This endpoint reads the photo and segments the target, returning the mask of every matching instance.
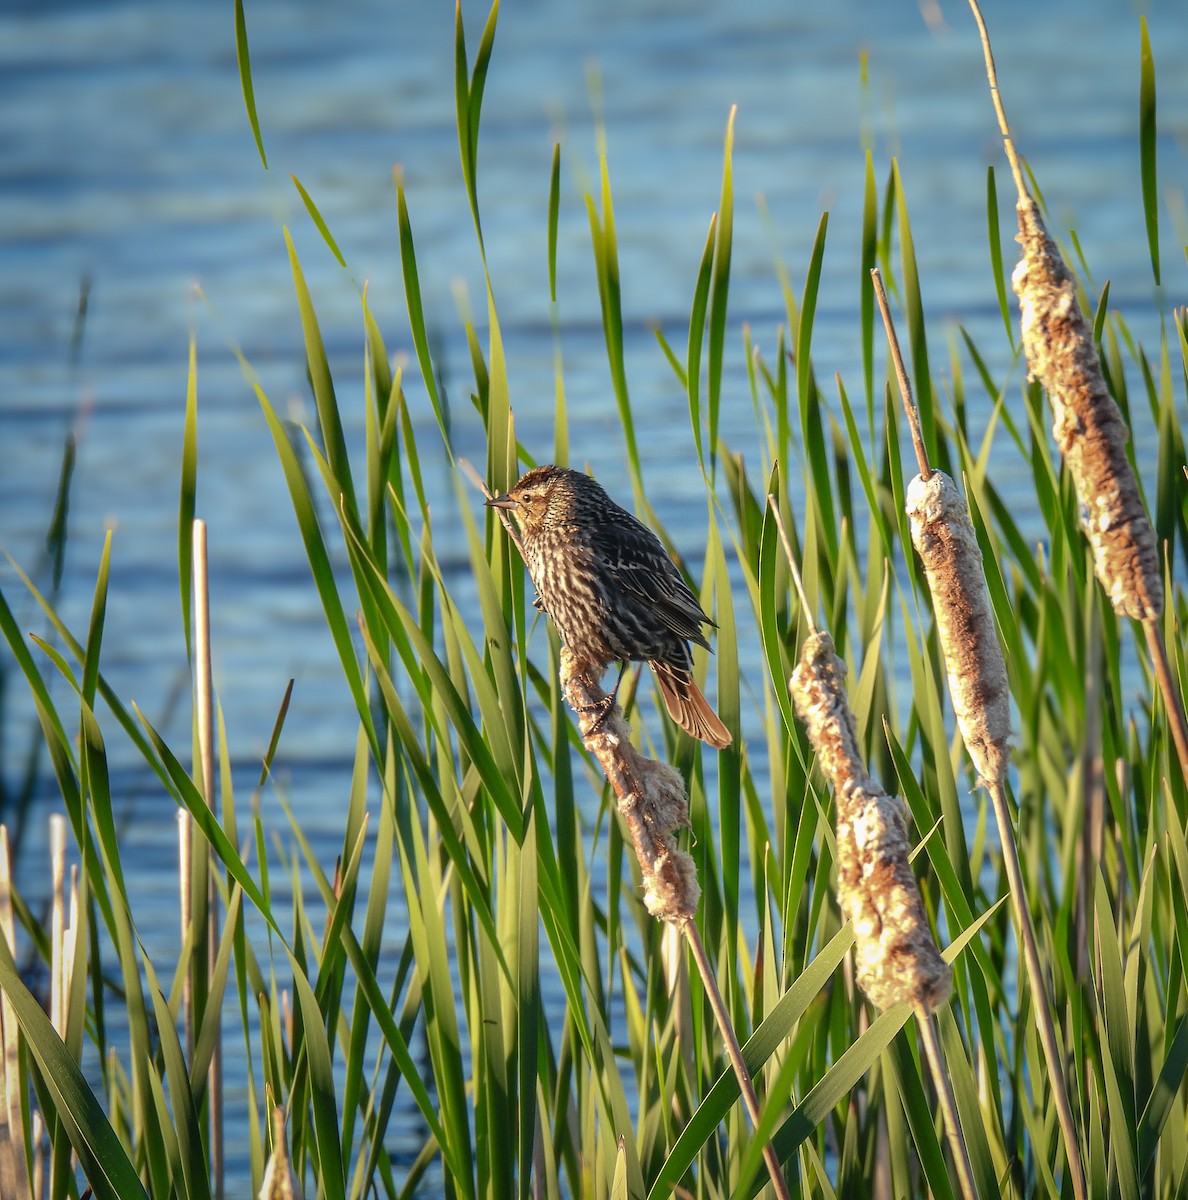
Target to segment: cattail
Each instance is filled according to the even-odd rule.
[[[604,696],[579,668],[577,657],[567,645],[561,650],[561,680],[564,696],[578,715],[584,745],[596,757],[618,798],[619,809],[639,862],[644,887],[643,901],[651,916],[671,922],[684,922],[695,916],[701,895],[693,858],[679,846],[676,833],[688,824],[688,801],[681,775],[668,764],[646,758],[630,741],[630,731],[617,706],[607,709]]]
[[[932,937],[916,880],[911,870],[904,810],[900,801],[887,794],[868,774],[858,744],[856,724],[844,691],[845,666],[834,652],[833,640],[825,633],[811,633],[789,684],[794,704],[822,768],[834,784],[837,811],[836,828],[839,905],[852,922],[856,940],[856,973],[859,986],[880,1010],[903,1000],[929,1014],[945,1003],[951,991],[951,973]]]
[[[1002,652],[995,631],[981,553],[967,508],[952,479],[942,471],[933,471],[927,478],[917,474],[907,489],[905,508],[910,521],[911,540],[924,566],[935,613],[957,723],[983,785],[996,786],[1006,775],[1010,731],[1009,687]]]
[[[1040,381],[1048,393],[1053,412],[1053,433],[1074,481],[1084,527],[1093,552],[1095,572],[1117,614],[1140,620],[1158,619],[1163,607],[1163,590],[1158,545],[1125,450],[1129,431],[1105,383],[1090,326],[1076,299],[1074,281],[1044,226],[1034,201],[1021,187],[1017,207],[1023,255],[1011,278],[1020,305],[1022,339],[1031,377]]]

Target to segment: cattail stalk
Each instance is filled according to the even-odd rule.
[[[1022,256],[1011,277],[1019,303],[1021,335],[1030,377],[1039,381],[1047,393],[1053,413],[1053,433],[1074,484],[1097,577],[1117,614],[1142,622],[1182,770],[1188,776],[1188,727],[1180,694],[1175,686],[1159,620],[1164,602],[1160,549],[1125,449],[1130,432],[1105,382],[1090,323],[1076,297],[1075,280],[1045,228],[1037,206],[1028,189],[1002,104],[989,36],[976,0],[969,0],[981,37],[988,83],[1016,189]]]
[[[856,723],[845,692],[845,664],[836,656],[830,635],[817,631],[809,614],[810,631],[789,682],[792,700],[815,752],[817,763],[834,786],[836,810],[837,884],[839,906],[852,923],[855,936],[856,979],[867,996],[881,1010],[901,1001],[912,1005],[945,1119],[945,1127],[963,1197],[976,1200],[977,1194],[968,1150],[961,1132],[954,1094],[944,1064],[932,1015],[951,995],[951,972],[933,938],[909,859],[909,844],[902,802],[886,793],[869,775],[859,747]],[[768,496],[806,615],[810,612],[774,497]]]
[[[951,972],[935,944],[909,860],[909,845],[902,802],[886,793],[869,775],[859,748],[855,721],[845,693],[845,666],[835,653],[831,636],[819,631],[808,635],[789,685],[797,715],[804,724],[819,766],[833,784],[836,799],[837,885],[839,904],[854,926],[857,982],[880,1010],[903,1001],[929,1015],[945,1003],[951,992]]]
[[[761,1110],[755,1088],[695,921],[700,894],[695,861],[677,842],[677,833],[688,824],[688,798],[680,774],[668,764],[646,758],[630,741],[630,730],[617,705],[607,709],[609,698],[598,684],[576,670],[575,658],[567,646],[561,649],[561,681],[564,697],[577,715],[584,746],[598,761],[618,799],[619,811],[635,851],[643,881],[643,902],[651,915],[674,925],[685,937],[702,980],[747,1112],[755,1127],[760,1124]],[[777,1197],[790,1200],[790,1193],[773,1146],[768,1142],[763,1149],[763,1157]]]
[[[688,825],[688,798],[680,774],[668,764],[646,758],[631,742],[629,728],[620,709],[594,680],[582,672],[572,650],[562,645],[560,675],[563,696],[576,714],[584,746],[600,765],[617,797],[619,812],[635,852],[644,884],[643,903],[651,915],[674,926],[685,937],[700,975],[750,1119],[757,1129],[762,1118],[759,1100],[710,961],[694,920],[701,894],[694,859],[679,845],[677,834]],[[761,1152],[778,1200],[792,1200],[775,1148],[768,1141]],[[461,469],[489,501],[494,495],[468,461],[460,460]],[[501,522],[523,558],[522,542],[504,510],[495,508]]]
[[[1014,827],[1005,786],[1010,734],[1009,686],[1001,647],[997,638],[981,553],[967,508],[950,476],[931,469],[919,432],[919,422],[880,274],[876,267],[871,274],[920,468],[907,490],[906,505],[913,544],[923,564],[930,591],[958,727],[982,784],[989,789],[997,822],[1014,913],[1034,1002],[1035,1014],[1077,1200],[1085,1200],[1085,1184],[1076,1131],[1043,968],[1027,904]]]

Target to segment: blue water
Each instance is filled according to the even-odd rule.
[[[362,0],[341,4],[248,0],[246,10],[268,171],[252,143],[238,84],[230,6],[193,0],[6,4],[0,16],[0,547],[37,572],[66,433],[79,439],[61,612],[83,634],[105,529],[115,529],[103,669],[121,697],[138,703],[179,749],[190,739],[175,559],[178,470],[189,336],[199,345],[200,513],[209,521],[216,679],[245,804],[288,678],[298,680],[277,767],[290,800],[326,864],[337,850],[354,722],[261,412],[230,351],[241,345],[277,409],[312,418],[282,224],[290,226],[318,307],[352,441],[360,437],[362,346],[357,289],[364,283],[390,350],[408,354],[391,170],[402,167],[419,254],[427,315],[440,343],[461,449],[482,459],[456,291],[482,314],[481,272],[455,144],[451,3]],[[814,352],[818,376],[860,394],[857,251],[865,146],[871,146],[880,184],[898,155],[911,210],[935,367],[959,322],[991,337],[999,316],[985,250],[985,168],[998,169],[1008,256],[1012,222],[1005,166],[966,6],[944,3],[941,28],[929,27],[915,4],[757,0],[509,0],[502,11],[484,109],[479,191],[520,436],[548,458],[554,386],[545,243],[548,174],[554,141],[563,144],[558,308],[574,449],[615,493],[629,494],[601,330],[583,196],[598,180],[594,107],[605,123],[618,229],[629,374],[650,497],[678,543],[696,556],[703,511],[683,397],[649,330],[657,324],[681,345],[698,262],[720,187],[723,134],[734,104],[736,216],[724,433],[735,449],[756,453],[739,334],[744,322],[770,357],[784,306],[774,260],[780,254],[798,291],[822,210],[831,218]],[[1062,231],[1074,226],[1094,275],[1135,328],[1148,332],[1186,297],[1183,246],[1188,239],[1188,13],[1179,0],[1133,6],[1113,0],[988,3],[1006,109]],[[174,815],[134,770],[136,758],[113,732],[110,740],[138,920],[149,949],[173,954]],[[1149,18],[1159,86],[1164,291],[1153,290],[1138,179],[1139,11]],[[15,685],[6,696],[2,770],[14,780],[31,716]],[[350,265],[342,272],[308,219],[289,174],[313,195]],[[45,627],[6,560],[0,583],[25,628]],[[437,434],[414,367],[406,384],[427,447]],[[44,833],[34,821],[18,873],[28,881],[40,873]],[[72,362],[71,337],[82,279],[92,285],[81,353]],[[431,471],[440,529],[448,531],[452,483]],[[464,3],[470,49],[476,46],[486,10]],[[53,678],[53,696],[71,712],[69,687]],[[285,836],[279,809],[265,801],[272,827]],[[753,639],[742,660],[759,668]]]

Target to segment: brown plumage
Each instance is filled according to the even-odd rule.
[[[613,501],[595,480],[578,472],[551,465],[531,469],[506,493],[487,503],[511,511],[519,527],[526,564],[538,594],[537,604],[551,616],[582,672],[600,676],[611,662],[644,661],[653,669],[670,716],[685,730],[718,749],[730,745],[732,737],[697,686],[691,672],[690,640],[709,648],[701,626],[712,623],[653,532]]]

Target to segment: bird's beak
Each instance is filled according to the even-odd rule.
[[[509,510],[518,507],[518,501],[514,500],[509,494],[505,493],[487,500],[484,504],[488,507],[495,507],[501,509]]]

